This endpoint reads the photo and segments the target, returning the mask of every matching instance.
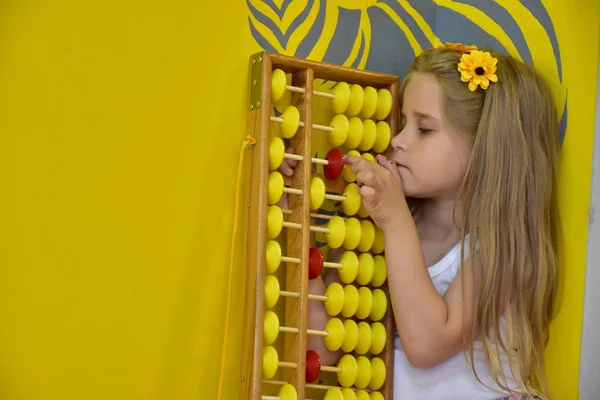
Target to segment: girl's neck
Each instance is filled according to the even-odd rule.
[[[460,225],[463,209],[461,201],[449,200],[424,199],[420,204],[416,222],[422,239],[439,242],[440,241],[460,241]]]

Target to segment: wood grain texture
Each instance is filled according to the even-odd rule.
[[[312,127],[313,83],[317,78],[388,89],[392,95],[392,110],[386,120],[394,136],[398,131],[398,96],[399,82],[396,76],[360,70],[319,62],[310,61],[264,52],[252,57],[260,57],[262,66],[260,108],[248,111],[248,132],[257,140],[250,165],[249,177],[251,184],[247,222],[247,278],[249,290],[246,296],[246,322],[244,338],[247,342],[242,355],[243,368],[251,378],[249,383],[242,383],[241,398],[259,400],[267,391],[271,395],[278,391],[277,384],[263,384],[262,369],[265,264],[267,198],[269,135],[270,117],[272,108],[271,95],[271,78],[273,69],[280,68],[287,73],[292,73],[292,85],[305,89],[303,93],[292,93],[292,104],[298,108],[303,125],[290,140],[289,145],[295,149],[295,153],[309,160],[312,156],[313,131]],[[310,184],[312,176],[318,176],[325,182],[327,192],[342,194],[347,184],[341,177],[334,181],[327,180],[321,173],[313,174],[311,161],[300,161],[292,178],[284,177],[285,186],[302,190],[303,194],[288,194],[288,208],[292,212],[284,214],[284,220],[302,225],[300,229],[284,228],[281,235],[286,238],[287,245],[283,250],[284,255],[301,259],[300,264],[282,264],[280,268],[285,277],[280,282],[281,289],[299,293],[300,297],[286,297],[280,321],[281,325],[298,328],[300,333],[281,333],[283,348],[279,355],[280,361],[297,363],[299,368],[279,368],[278,381],[291,383],[297,390],[299,399],[304,399],[306,395],[305,371],[306,363],[308,316],[308,266],[309,248],[314,238],[309,225],[314,222],[310,215]],[[382,288],[388,298],[388,307],[382,322],[387,330],[386,344],[382,353],[378,355],[386,365],[387,373],[384,385],[380,390],[386,399],[393,399],[394,344],[395,324],[386,281]]]

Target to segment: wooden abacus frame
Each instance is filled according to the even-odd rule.
[[[389,124],[392,134],[398,131],[398,96],[399,80],[396,76],[301,59],[267,52],[261,52],[251,56],[250,60],[248,104],[248,135],[256,140],[249,163],[250,172],[249,197],[246,204],[247,211],[245,225],[245,313],[241,364],[242,368],[240,399],[260,400],[262,395],[262,370],[265,266],[265,251],[267,239],[267,196],[269,169],[269,132],[270,118],[273,107],[271,99],[271,83],[272,71],[278,68],[292,75],[292,85],[304,89],[304,93],[292,93],[292,102],[300,111],[300,120],[304,122],[291,140],[291,147],[306,160],[311,160],[313,83],[315,79],[321,79],[388,89],[392,95],[392,109],[385,121]],[[300,162],[293,177],[285,182],[288,186],[303,189],[303,195],[290,196],[288,221],[301,224],[303,229],[286,229],[288,247],[283,254],[302,260],[297,267],[288,269],[286,275],[285,290],[301,293],[298,298],[286,298],[285,326],[298,328],[300,333],[284,337],[284,350],[280,360],[297,363],[298,368],[285,370],[286,381],[296,387],[299,399],[305,399],[305,378],[307,342],[308,288],[308,265],[310,241],[310,180],[313,175],[311,162]],[[389,300],[386,314],[381,322],[385,325],[387,334],[386,346],[380,356],[386,364],[387,377],[380,391],[386,399],[393,399],[394,321]],[[328,193],[342,193],[346,182],[340,177],[336,182],[324,179]],[[388,296],[387,281],[382,288]]]

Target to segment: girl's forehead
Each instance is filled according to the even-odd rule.
[[[443,92],[441,86],[433,74],[423,74],[419,73],[412,76],[406,86],[403,99],[403,113],[414,113],[429,114],[437,118],[441,116],[443,101]]]

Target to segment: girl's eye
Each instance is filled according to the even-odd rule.
[[[420,127],[418,129],[422,134],[426,134],[431,132],[432,130],[433,129],[429,129]]]

